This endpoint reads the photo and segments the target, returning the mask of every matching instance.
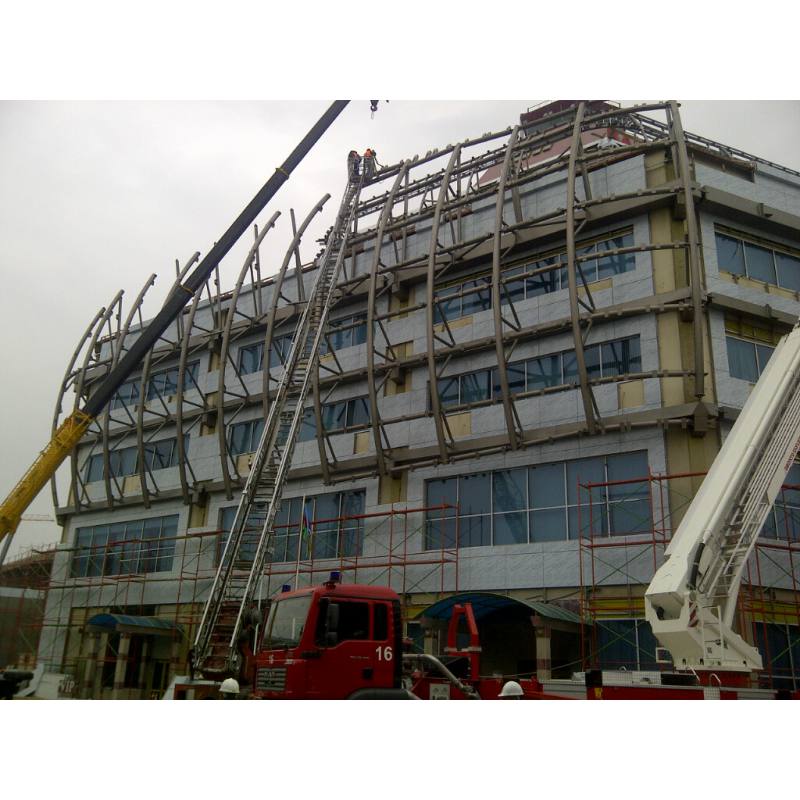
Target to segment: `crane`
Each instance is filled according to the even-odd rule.
[[[129,375],[138,368],[145,355],[198,290],[202,287],[215,268],[249,227],[311,149],[349,103],[346,99],[333,102],[316,123],[262,187],[225,232],[182,283],[177,285],[159,312],[144,329],[137,340],[102,381],[83,406],[67,417],[41,452],[0,506],[0,565],[25,510],[71,452]]]
[[[746,673],[763,668],[760,653],[732,629],[743,568],[800,448],[800,322],[779,342],[665,552],[666,560],[654,576],[645,594],[645,615],[660,643],[670,652],[676,668]]]

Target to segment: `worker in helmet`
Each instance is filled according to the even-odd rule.
[[[511,680],[504,684],[498,698],[500,699],[515,700],[519,700],[523,698],[523,690],[520,684],[517,681]]]
[[[356,150],[351,150],[348,155],[347,163],[348,167],[348,180],[354,182],[358,180],[360,175],[360,169],[361,157]]]
[[[371,148],[367,148],[364,154],[363,160],[364,162],[364,178],[365,182],[372,180],[375,176],[377,161],[376,151]]]
[[[220,687],[220,693],[221,699],[232,700],[237,698],[240,690],[239,683],[233,678],[227,678],[222,683]]]

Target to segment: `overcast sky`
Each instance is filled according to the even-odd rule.
[[[56,396],[69,356],[92,316],[121,288],[132,301],[151,271],[160,275],[144,309],[148,317],[155,312],[171,282],[176,258],[183,262],[197,249],[204,254],[324,110],[328,102],[64,102],[0,102],[0,308],[2,375],[0,494],[4,498],[48,440]],[[293,207],[300,220],[326,191],[334,197],[307,239],[304,260],[316,253],[315,237],[330,224],[344,186],[346,152],[373,146],[384,164],[515,124],[520,113],[543,98],[482,102],[383,102],[372,119],[367,101],[353,101],[260,217],[283,211],[275,231],[268,234],[264,251],[279,262],[290,239],[289,209]],[[799,170],[800,103],[792,102],[689,102],[681,104],[685,129]],[[60,530],[54,524],[22,523],[11,554],[32,545],[57,540]],[[230,289],[251,241],[247,238],[223,261],[223,287]],[[30,514],[52,514],[49,488],[31,505]]]

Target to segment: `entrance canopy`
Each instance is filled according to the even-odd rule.
[[[465,592],[438,601],[423,611],[418,618],[424,617],[430,619],[449,619],[452,613],[453,605],[470,602],[477,622],[497,611],[522,608],[526,609],[531,613],[552,621],[581,625],[581,618],[576,614],[553,604],[535,601],[519,600],[498,594],[481,592]]]
[[[183,631],[181,626],[171,621],[155,617],[105,613],[96,615],[89,619],[86,625],[87,630],[102,632],[113,632],[162,636],[169,636],[182,635]]]

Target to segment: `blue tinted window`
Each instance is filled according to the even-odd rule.
[[[721,270],[725,270],[737,275],[745,275],[744,247],[742,242],[738,240],[720,233],[715,233],[717,252],[718,265]]]
[[[800,258],[795,257],[779,252],[775,252],[776,265],[779,285],[788,289],[795,291],[800,291]]]
[[[239,353],[239,372],[243,375],[259,372],[263,369],[263,358],[264,346],[262,342],[248,346],[240,348]]]
[[[172,567],[175,544],[178,527],[178,515],[161,517],[80,528],[76,531],[76,552],[72,559],[72,577],[89,577],[170,571]]]
[[[745,244],[745,253],[747,266],[747,270],[749,277],[769,283],[776,284],[776,274],[772,251],[762,247],[748,243]]]
[[[734,377],[749,381],[753,383],[757,382],[760,373],[759,371],[755,344],[728,336],[726,340],[730,374]]]

